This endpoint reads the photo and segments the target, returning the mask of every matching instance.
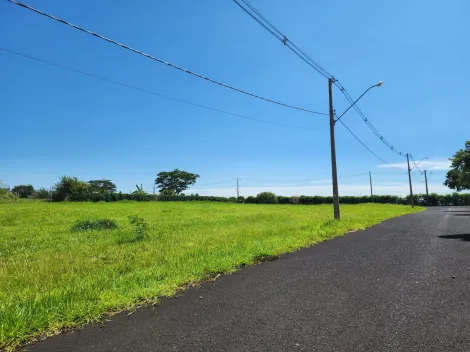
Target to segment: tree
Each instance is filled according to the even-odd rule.
[[[263,193],[259,193],[256,198],[257,199],[257,203],[262,204],[277,204],[278,202],[278,198],[274,193],[268,192],[261,192]]]
[[[200,175],[191,173],[177,169],[174,170],[167,172],[161,172],[157,174],[157,178],[155,179],[155,183],[160,190],[161,191],[173,191],[177,195],[188,188],[192,185],[196,183],[196,180]]]
[[[112,181],[104,179],[105,180],[91,180],[87,182],[90,186],[90,191],[94,193],[115,193],[116,191],[116,186]]]
[[[465,149],[461,149],[455,153],[453,157],[449,159],[451,162],[451,170],[447,172],[446,179],[444,185],[448,187],[457,191],[465,190],[470,188],[470,141],[466,141],[465,145]]]
[[[14,187],[13,187],[12,191],[14,194],[18,194],[18,197],[21,198],[26,198],[34,194],[34,187],[31,185],[18,185]]]
[[[77,200],[85,200],[84,195],[89,192],[90,186],[87,182],[78,180],[76,177],[62,176],[59,182],[55,184],[54,199],[56,201],[65,201],[70,199]]]
[[[248,196],[244,201],[245,201],[245,203],[249,204],[253,204],[257,203],[257,199],[256,198],[252,196]]]

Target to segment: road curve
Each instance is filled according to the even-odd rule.
[[[390,220],[372,228],[319,244],[307,249],[283,256],[278,260],[243,269],[197,288],[190,289],[177,298],[163,300],[157,307],[140,309],[132,315],[119,314],[101,326],[89,326],[80,331],[66,333],[29,346],[28,351],[87,351],[225,351],[464,351],[470,351],[470,208],[434,208],[427,211]]]

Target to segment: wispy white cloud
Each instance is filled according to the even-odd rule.
[[[331,185],[321,185],[311,186],[307,185],[305,186],[277,186],[269,187],[269,186],[255,187],[257,186],[240,188],[240,195],[245,196],[255,196],[259,193],[264,192],[272,192],[278,195],[284,196],[305,195],[313,195],[328,196],[332,194],[332,190]],[[409,191],[409,187],[408,183],[380,183],[373,186],[374,194],[381,195],[394,195],[403,196],[407,195]],[[370,184],[358,184],[356,185],[340,185],[339,188],[340,195],[345,196],[349,196],[370,195]],[[231,197],[236,195],[236,190],[233,188],[218,188],[192,189],[187,191],[186,194],[197,193],[201,195]],[[429,191],[434,193],[451,193],[451,190],[439,183],[429,183]],[[415,193],[425,193],[424,183],[417,183],[413,185]]]
[[[449,160],[445,159],[438,159],[434,160],[424,160],[419,163],[419,169],[434,170],[446,170],[450,169],[451,162]],[[379,168],[386,168],[397,167],[401,168],[405,170],[407,169],[407,162],[401,162],[403,163],[383,164],[378,165]],[[413,167],[414,165],[410,160],[410,166]]]

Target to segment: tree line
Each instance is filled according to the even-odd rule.
[[[158,173],[154,182],[159,191],[159,195],[148,195],[141,186],[136,185],[136,190],[129,194],[117,192],[117,187],[112,181],[104,179],[99,180],[81,181],[76,177],[62,176],[50,191],[42,187],[36,191],[32,185],[16,185],[10,192],[20,198],[48,199],[52,201],[104,201],[108,202],[126,200],[148,201],[152,200],[169,201],[180,201],[203,200],[231,202],[267,204],[332,204],[332,197],[308,196],[281,197],[269,192],[260,193],[255,197],[240,198],[211,197],[195,195],[186,196],[182,193],[197,182],[200,175],[177,169],[171,171],[163,171]],[[466,141],[464,149],[458,150],[451,159],[451,168],[447,173],[444,185],[456,191],[470,190],[470,141]],[[461,194],[456,193],[449,195],[432,194],[428,196],[424,195],[414,195],[415,204],[422,205],[441,205],[445,206],[458,205],[470,205],[469,194]],[[409,204],[410,197],[400,197],[399,196],[376,196],[372,198],[368,196],[354,197],[344,196],[339,198],[342,204],[354,204],[370,202],[400,204]],[[0,187],[0,196],[9,191]]]
[[[49,199],[53,201],[97,201],[101,200],[108,201],[112,201],[128,199],[143,200],[148,200],[149,196],[141,186],[136,185],[136,190],[130,194],[124,194],[121,192],[117,192],[117,186],[110,180],[105,179],[85,181],[80,180],[76,177],[65,176],[61,176],[59,181],[49,190],[42,188],[35,190],[32,185],[18,185],[12,188],[11,193],[20,198]],[[194,184],[199,176],[198,174],[191,173],[177,169],[170,171],[165,171],[158,173],[154,183],[158,187],[160,195],[173,196],[177,196]]]

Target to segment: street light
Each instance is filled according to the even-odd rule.
[[[335,122],[341,119],[341,117],[347,113],[364,95],[370,90],[375,87],[380,87],[383,85],[383,81],[379,81],[378,83],[370,87],[357,99],[336,119]]]
[[[424,157],[424,158],[420,160],[417,164],[415,163],[413,164],[415,164],[413,168],[410,169],[413,170],[413,169],[418,167],[419,164],[423,161],[428,159],[428,157]]]
[[[370,87],[360,96],[335,120],[335,115],[333,105],[332,85],[336,81],[334,77],[328,78],[329,92],[329,105],[330,127],[330,135],[331,153],[332,171],[333,193],[334,219],[338,220],[340,219],[339,196],[338,188],[337,171],[336,161],[335,138],[334,131],[335,123],[341,119],[341,117],[345,115],[366,93],[373,88],[382,86],[383,82],[381,81],[374,85]]]

